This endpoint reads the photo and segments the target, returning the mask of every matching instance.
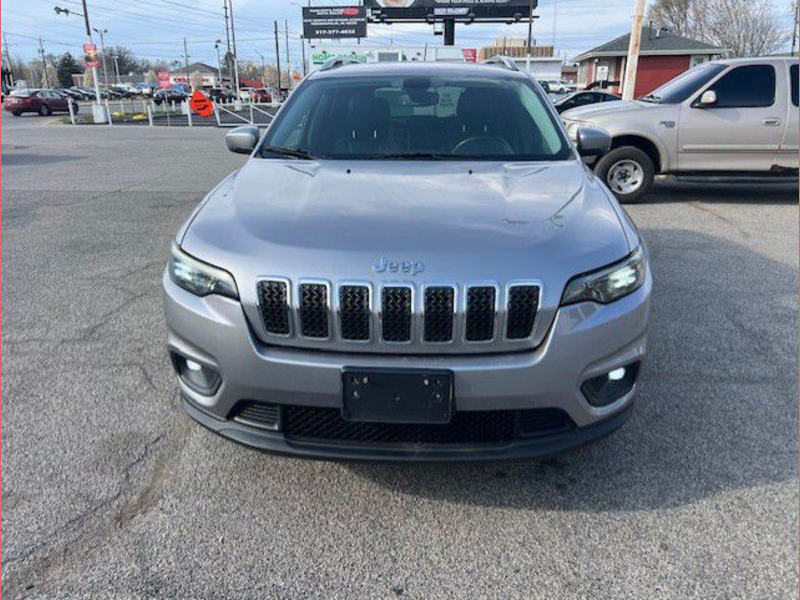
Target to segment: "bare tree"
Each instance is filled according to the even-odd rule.
[[[729,50],[731,55],[736,57],[769,55],[783,49],[792,34],[781,26],[770,0],[713,0],[712,9],[707,12],[706,39],[717,45]]]
[[[665,27],[676,34],[700,40],[724,48],[733,56],[756,56],[769,54],[781,50],[792,35],[782,27],[773,9],[772,0],[655,0],[648,10],[648,19],[659,27]]]
[[[652,22],[657,27],[665,27],[675,34],[691,38],[699,39],[703,36],[704,24],[704,15],[701,7],[709,3],[701,0],[657,0],[649,6],[646,18],[647,22]]]

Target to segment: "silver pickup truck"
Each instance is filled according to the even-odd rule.
[[[644,97],[634,101],[597,104],[565,111],[561,118],[573,138],[581,126],[592,125],[605,129],[613,136],[612,150],[597,160],[593,168],[621,202],[632,202],[641,198],[650,187],[656,174],[727,175],[796,174],[798,169],[798,63],[796,58],[750,58],[707,62],[685,72]]]

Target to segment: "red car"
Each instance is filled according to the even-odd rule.
[[[41,90],[16,90],[4,99],[4,109],[15,116],[19,116],[23,113],[30,112],[37,113],[43,116],[47,116],[57,111],[65,112],[69,112],[68,102],[66,97],[54,90],[43,89]],[[75,102],[72,106],[76,112],[78,107]]]
[[[268,103],[272,102],[272,98],[270,94],[267,90],[262,88],[263,89],[256,89],[251,91],[250,94],[251,99],[256,102],[264,102]]]

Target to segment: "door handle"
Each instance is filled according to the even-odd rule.
[[[781,120],[779,118],[775,117],[769,117],[771,118],[767,118],[763,119],[762,124],[766,126],[778,126],[781,124]]]

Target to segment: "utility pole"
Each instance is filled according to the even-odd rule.
[[[45,89],[50,87],[48,78],[47,74],[45,53],[41,36],[39,39],[40,51],[42,59],[43,77],[44,85]]]
[[[187,41],[185,36],[183,40],[184,51],[184,55],[186,72],[186,76],[187,86],[191,86],[193,88],[191,84],[189,67],[188,52]]]
[[[281,91],[281,78],[280,55],[279,45],[278,28],[278,24],[276,19],[274,23],[275,47],[276,51],[277,75],[278,96],[280,97]]]
[[[120,72],[119,71],[118,60],[119,56],[116,52],[113,54],[113,58],[115,67],[116,81],[118,85],[121,84]]]
[[[292,74],[291,70],[290,53],[289,41],[288,32],[288,20],[285,20],[285,37],[286,47],[287,69],[288,76],[287,89],[291,90],[293,82]]]
[[[307,71],[305,51],[305,38],[301,36],[301,48],[302,56],[303,74],[304,78],[307,74]],[[360,42],[360,38],[358,38],[359,40],[359,44]]]
[[[638,64],[638,60],[641,42],[642,24],[644,16],[645,0],[636,0],[626,64],[622,100],[633,100],[634,94]]]
[[[221,44],[221,40],[215,40],[215,47],[217,55],[218,69],[218,86],[221,87],[222,85],[222,80],[221,59],[219,49],[219,45]]]
[[[236,94],[238,100],[239,83],[238,60],[238,56],[236,44],[234,20],[233,5],[233,0],[228,0],[229,4],[230,14],[231,34],[231,38],[233,50],[233,55],[234,73]]]
[[[261,75],[262,83],[262,87],[266,87],[266,74],[265,59],[264,55],[259,52],[255,52],[260,56],[261,60],[262,66],[262,77]]]
[[[232,56],[231,52],[230,35],[229,24],[228,9],[227,0],[223,0],[224,6],[225,23],[226,33],[226,69],[228,73],[229,79],[231,86],[233,82],[232,74],[231,57]]]
[[[533,14],[534,4],[533,0],[529,0],[529,14],[528,25],[527,48],[527,55],[529,56],[531,55],[532,35],[532,28]]]
[[[791,55],[794,56],[797,42],[798,30],[798,21],[800,5],[800,1],[795,1],[795,9],[793,25],[793,29],[792,44]]]
[[[11,60],[7,38],[5,32],[3,32],[3,39],[5,47],[5,52],[7,64],[8,71],[10,75],[10,82],[13,86],[14,81],[11,64]]]
[[[105,88],[108,89],[108,83],[106,63],[106,53],[104,45],[104,35],[107,31],[107,29],[102,30],[97,28],[92,29],[99,34],[101,38],[101,45],[102,59],[104,79]]]

